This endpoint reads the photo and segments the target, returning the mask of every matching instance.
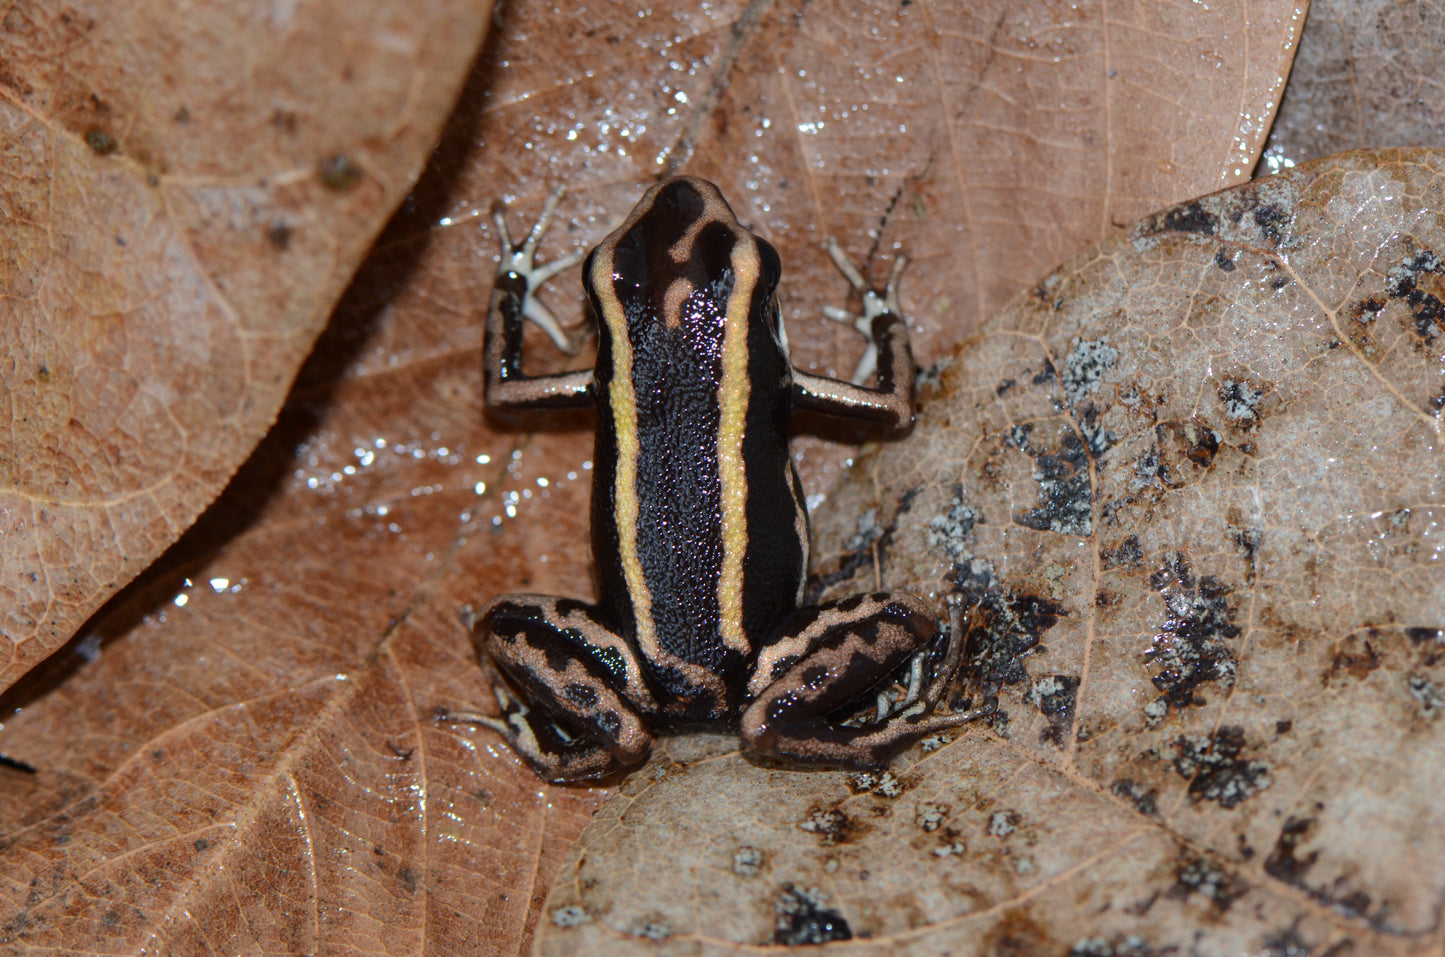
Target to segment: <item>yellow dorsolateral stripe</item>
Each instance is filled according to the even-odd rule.
[[[722,379],[719,391],[720,419],[717,443],[721,493],[722,563],[718,594],[721,639],[727,647],[745,653],[750,649],[742,627],[743,560],[748,544],[746,518],[747,490],[742,447],[749,401],[748,362],[749,312],[760,269],[756,245],[739,240],[734,246],[732,257],[735,280],[728,304],[723,340]]]
[[[619,553],[632,604],[639,646],[654,658],[659,652],[651,606],[651,597],[638,551],[638,534],[639,502],[637,490],[639,442],[636,397],[632,374],[633,357],[624,310],[614,297],[599,295],[602,317],[611,331],[613,352],[613,375],[609,393],[614,420],[617,460],[614,489],[615,501],[614,517],[619,537]],[[605,263],[599,262],[597,272],[605,265],[607,273],[611,272],[610,255]],[[608,288],[599,283],[594,283],[593,289]]]

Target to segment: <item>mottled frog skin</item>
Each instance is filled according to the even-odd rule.
[[[573,258],[538,268],[532,260],[556,197],[524,242],[513,244],[498,213],[504,249],[486,329],[486,400],[495,407],[596,409],[590,536],[598,583],[597,602],[515,593],[494,598],[473,620],[474,637],[502,709],[502,716],[457,715],[496,729],[544,778],[563,782],[603,777],[641,762],[658,730],[698,727],[737,729],[748,750],[806,764],[878,766],[908,742],[973,719],[982,712],[938,712],[961,655],[958,613],[944,642],[929,607],[911,594],[873,593],[815,606],[803,604],[810,538],[803,491],[787,447],[790,416],[801,409],[901,427],[912,421],[914,365],[895,291],[901,259],[884,294],[868,289],[834,245],[833,257],[865,298],[860,327],[870,336],[877,383],[871,387],[809,374],[791,366],[776,294],[782,267],[776,249],[741,225],[715,185],[684,175],[653,186],[625,221],[586,256],[582,279],[598,325],[598,351],[593,369],[538,377],[522,372],[522,330],[527,318],[547,330],[562,349],[572,344],[533,294],[541,282],[577,261]]]

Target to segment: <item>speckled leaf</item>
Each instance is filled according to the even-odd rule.
[[[914,749],[883,776],[801,772],[752,766],[727,741],[675,741],[654,768],[630,780],[584,834],[547,903],[543,954],[630,953],[650,937],[661,954],[723,954],[771,943],[853,938],[852,954],[1021,955],[1442,954],[1445,757],[1445,459],[1440,440],[1445,358],[1445,152],[1386,151],[1343,154],[1160,213],[1071,261],[1012,304],[946,364],[908,440],[876,449],[819,517],[818,538],[851,545],[819,570],[854,569],[829,588],[833,596],[882,584],[966,601],[970,634],[961,694],[999,700],[992,720]]]
[[[475,3],[439,0],[399,7],[391,3],[213,4],[22,0],[0,8],[0,356],[0,407],[6,412],[0,454],[0,690],[63,644],[95,609],[175,541],[217,494],[271,425],[296,372],[371,242],[419,173],[480,40],[486,12]]]

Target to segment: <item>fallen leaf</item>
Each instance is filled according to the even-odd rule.
[[[0,22],[0,223],[5,227],[0,266],[0,346],[6,356],[0,395],[9,423],[0,452],[0,689],[8,686],[68,639],[93,611],[173,543],[220,491],[270,425],[332,307],[387,218],[417,177],[479,42],[486,12],[475,4],[437,0],[403,10],[388,4],[216,5],[179,14],[172,4],[35,3],[7,4]]]
[[[1312,0],[1291,77],[1267,142],[1262,165],[1265,172],[1336,152],[1382,145],[1445,147],[1445,60],[1434,54],[1445,45],[1445,8],[1433,3],[1384,0]]]
[[[948,361],[908,441],[877,447],[819,516],[818,538],[854,544],[820,569],[856,568],[827,597],[880,587],[960,596],[970,610],[963,694],[999,700],[990,720],[914,749],[885,774],[814,773],[752,765],[729,742],[681,740],[630,781],[584,832],[545,907],[541,954],[631,954],[650,937],[691,954],[734,953],[769,944],[853,938],[852,954],[1440,954],[1441,838],[1445,830],[1445,576],[1441,576],[1445,296],[1445,151],[1345,153],[1161,212],[1076,257],[1015,301]]]
[[[857,255],[905,246],[916,259],[904,291],[919,319],[920,355],[931,360],[987,310],[1073,247],[1160,203],[1202,192],[1250,167],[1261,127],[1239,140],[1239,104],[1265,124],[1299,24],[1295,6],[1279,3],[1245,17],[1240,6],[1138,13],[1106,27],[1102,7],[1004,8],[978,21],[956,7],[905,6],[869,17],[852,4],[654,7],[646,20],[616,5],[564,17],[536,4],[508,4],[423,179],[375,247],[301,374],[279,423],[220,500],[153,570],[93,619],[71,645],[1,699],[0,753],[32,772],[0,767],[0,938],[16,949],[153,946],[284,951],[522,951],[561,859],[607,791],[544,787],[493,735],[438,724],[436,707],[490,706],[459,612],[505,590],[588,595],[586,543],[590,422],[585,416],[483,418],[477,350],[497,244],[486,211],[500,197],[521,229],[554,185],[568,186],[543,258],[596,242],[662,170],[682,166],[718,179],[740,213],[783,250],[789,327],[798,360],[817,371],[848,370],[862,345],[816,316],[844,287],[817,244],[835,234]],[[848,446],[811,437],[799,452],[816,494],[837,481]],[[1189,111],[1159,109],[1140,121],[1110,91],[1140,77]],[[561,316],[579,315],[572,278],[543,292]],[[1244,31],[1258,42],[1223,45],[1199,37]],[[539,338],[528,361],[550,362]]]

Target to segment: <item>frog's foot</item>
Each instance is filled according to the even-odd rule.
[[[465,719],[497,731],[541,775],[554,783],[599,778],[642,762],[653,739],[637,707],[627,697],[630,675],[640,680],[640,666],[624,654],[625,644],[597,621],[590,605],[538,595],[509,595],[493,600],[475,620],[473,634],[503,716],[475,715]]]
[[[622,767],[607,749],[593,745],[568,731],[560,722],[548,720],[506,689],[505,680],[493,669],[486,669],[489,673],[494,694],[502,713],[500,717],[479,712],[438,709],[437,721],[449,724],[468,724],[487,728],[498,733],[539,775],[556,784],[604,777]]]
[[[562,192],[549,193],[539,217],[526,237],[520,243],[512,241],[507,227],[504,207],[500,203],[493,208],[493,219],[502,245],[498,276],[510,274],[517,277],[525,287],[521,308],[521,314],[546,332],[559,349],[568,354],[574,354],[578,351],[559,321],[536,296],[536,290],[550,278],[574,266],[584,258],[585,251],[579,250],[546,264],[538,265],[535,261],[536,247],[549,226]]]
[[[874,320],[885,314],[903,316],[898,297],[898,282],[907,261],[901,254],[895,259],[887,285],[881,292],[867,284],[859,271],[848,259],[837,242],[830,238],[827,242],[827,250],[834,263],[849,281],[850,285],[862,295],[862,310],[856,314],[837,307],[825,306],[823,311],[828,318],[851,326],[868,339],[868,345],[851,378],[853,384],[860,385],[873,375],[877,367],[878,349],[874,331]]]
[[[980,708],[953,712],[936,710],[945,700],[959,668],[967,638],[963,623],[964,608],[957,595],[948,598],[949,614],[949,632],[943,658],[931,668],[931,676],[927,684],[923,684],[923,674],[934,651],[932,647],[921,648],[910,657],[907,681],[896,688],[884,689],[878,693],[870,724],[876,726],[891,721],[901,721],[924,736],[961,725],[994,714],[997,704],[992,701]]]
[[[512,695],[506,691],[498,676],[493,671],[490,675],[493,693],[501,710],[501,716],[492,716],[480,711],[456,710],[440,706],[436,711],[435,717],[437,721],[448,724],[467,724],[488,728],[509,739],[515,734],[516,730],[509,721],[509,715],[515,711],[525,714],[526,708],[514,699]]]
[[[837,602],[806,613],[796,634],[769,647],[759,658],[758,687],[749,687],[754,696],[741,719],[741,732],[747,745],[756,752],[799,761],[853,767],[877,767],[908,743],[993,713],[991,707],[959,712],[939,712],[961,661],[965,639],[961,607],[951,608],[951,631],[941,660],[931,664],[937,631],[926,605],[913,596],[880,593]],[[902,670],[907,672],[897,686],[876,690],[878,675],[892,675]]]

